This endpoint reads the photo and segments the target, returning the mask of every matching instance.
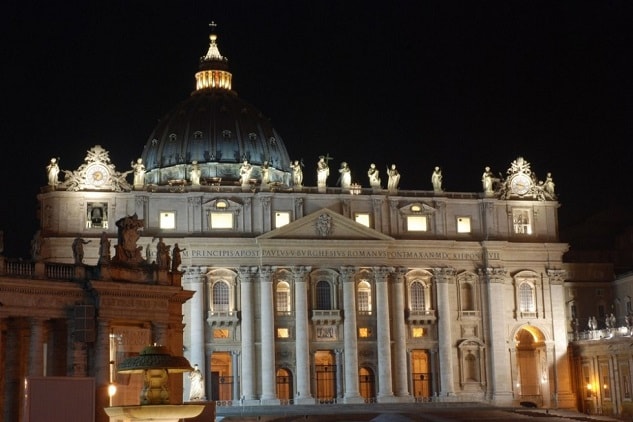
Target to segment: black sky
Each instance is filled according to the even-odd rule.
[[[271,118],[293,159],[304,158],[307,184],[315,184],[312,170],[319,155],[330,153],[337,168],[340,161],[349,161],[354,179],[367,186],[365,172],[372,161],[380,168],[395,162],[402,172],[401,188],[431,190],[430,175],[436,164],[443,168],[446,191],[480,191],[480,176],[486,165],[503,174],[517,156],[525,156],[540,179],[552,171],[561,204],[561,227],[573,224],[601,208],[632,203],[633,103],[633,28],[630,1],[412,1],[374,2],[336,1],[122,1],[44,2],[9,0],[2,14],[2,136],[4,148],[0,170],[5,199],[0,211],[0,227],[5,233],[5,255],[27,257],[29,241],[38,226],[35,217],[36,195],[46,182],[45,167],[51,156],[60,157],[62,170],[80,167],[87,150],[98,143],[108,150],[118,171],[125,171],[140,154],[157,120],[192,92],[199,57],[207,52],[210,21],[216,21],[220,52],[229,59],[235,91]]]

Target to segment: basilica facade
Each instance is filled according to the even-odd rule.
[[[241,99],[231,88],[232,75],[212,33],[208,52],[201,59],[194,92],[161,119],[138,156],[121,172],[110,160],[107,146],[91,145],[83,163],[72,170],[51,169],[56,172],[38,196],[41,227],[33,241],[33,262],[48,268],[54,264],[81,268],[94,289],[108,292],[106,301],[79,292],[71,302],[89,304],[99,345],[109,351],[97,353],[92,339],[85,344],[96,360],[80,373],[91,376],[100,367],[99,387],[115,382],[119,387],[114,404],[133,404],[137,383],[107,370],[151,342],[166,342],[202,370],[204,392],[191,398],[185,374],[182,400],[215,400],[219,406],[384,402],[475,401],[507,406],[527,403],[547,407],[577,407],[570,367],[562,258],[569,247],[558,238],[558,203],[551,177],[539,179],[526,158],[516,157],[498,178],[486,167],[480,192],[446,192],[435,168],[432,189],[400,190],[396,165],[378,181],[335,185],[328,155],[308,166],[292,159],[280,135],[256,108]],[[302,172],[320,170],[317,186],[304,186]],[[137,228],[132,244],[121,231],[132,220]],[[0,315],[10,316],[10,309],[3,306]]]

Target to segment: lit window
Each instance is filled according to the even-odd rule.
[[[218,213],[220,212],[211,212],[210,215],[210,227],[213,229],[233,229],[233,214],[228,212]]]
[[[175,229],[175,213],[173,212],[161,212],[160,217],[160,228],[163,229]]]
[[[357,301],[358,311],[366,314],[371,313],[372,309],[371,294],[371,288],[370,284],[366,281],[361,281],[358,285],[357,297]]]
[[[418,215],[408,215],[407,218],[407,231],[427,231],[427,217]]]
[[[519,287],[519,300],[521,312],[535,312],[534,293],[534,289],[532,285],[527,282],[523,282]]]
[[[530,211],[525,209],[514,209],[512,213],[513,223],[513,229],[515,234],[521,234],[532,235],[532,227],[530,215]]]
[[[276,310],[278,314],[287,314],[291,311],[290,304],[290,288],[288,282],[282,281],[277,284],[276,291]]]
[[[412,311],[423,311],[429,309],[431,309],[427,307],[427,301],[429,298],[428,286],[424,283],[420,281],[413,281],[410,286],[410,302]]]
[[[424,337],[424,328],[420,327],[413,327],[412,330],[412,337],[415,338],[419,338]]]
[[[366,327],[359,327],[359,334],[358,334],[360,338],[366,338],[370,337],[370,329]]]
[[[470,217],[458,217],[457,220],[457,232],[460,233],[470,233],[471,231],[471,221]]]
[[[287,328],[277,328],[277,338],[289,338],[289,329]]]
[[[369,213],[357,213],[355,216],[355,221],[367,227],[370,227],[370,217]]]
[[[213,306],[212,311],[217,312],[225,312],[229,311],[229,299],[230,288],[228,283],[222,281],[214,284],[212,290],[212,302]]]
[[[213,337],[216,338],[227,338],[229,337],[229,333],[228,329],[214,329],[213,332]]]
[[[275,228],[279,228],[284,226],[290,223],[290,213],[288,212],[284,212],[278,211],[276,212],[275,213],[275,219],[274,224]]]

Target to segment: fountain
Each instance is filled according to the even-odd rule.
[[[125,359],[118,367],[118,372],[124,374],[142,374],[144,383],[140,396],[140,405],[135,405],[108,407],[104,409],[108,416],[118,422],[139,421],[179,422],[181,419],[197,417],[204,409],[204,404],[184,404],[174,405],[170,404],[168,385],[168,375],[172,373],[180,373],[192,371],[193,369],[186,358],[178,356],[172,356],[164,346],[152,345],[144,348],[139,355]]]

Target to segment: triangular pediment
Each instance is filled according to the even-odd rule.
[[[329,209],[324,208],[286,225],[280,228],[266,233],[258,237],[258,239],[320,239],[343,240],[393,240],[392,237],[358,223]]]

